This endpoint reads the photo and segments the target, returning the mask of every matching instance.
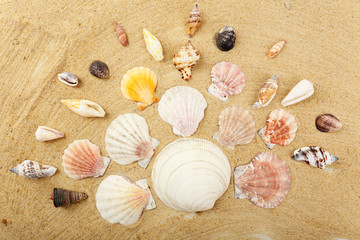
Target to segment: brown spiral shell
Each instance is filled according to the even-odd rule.
[[[334,132],[338,131],[342,128],[342,124],[339,119],[334,116],[331,114],[322,114],[316,118],[316,127],[319,131],[324,132]]]
[[[83,200],[87,199],[88,197],[86,193],[71,191],[59,188],[54,188],[52,197],[51,198],[53,201],[54,205],[56,208],[70,204],[76,203]]]

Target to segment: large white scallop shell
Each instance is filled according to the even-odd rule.
[[[191,87],[183,86],[177,86],[167,90],[159,102],[158,111],[161,118],[172,126],[174,134],[184,137],[188,137],[195,133],[201,120],[203,119],[204,115],[204,111],[207,106],[206,100],[201,93],[197,90]]]

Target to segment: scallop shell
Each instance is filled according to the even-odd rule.
[[[214,144],[206,140],[193,138],[182,138],[166,146],[159,154],[156,159],[152,172],[152,178],[153,186],[157,195],[165,205],[178,211],[191,212],[205,211],[213,208],[215,201],[221,197],[228,188],[231,175],[231,170],[229,162],[225,154]]]
[[[190,40],[189,40],[186,46],[182,47],[178,53],[174,55],[173,62],[175,66],[181,73],[184,80],[187,81],[191,78],[191,74],[192,66],[193,66],[199,61],[200,57],[200,53],[195,49],[194,48]]]
[[[100,214],[103,218],[111,223],[120,223],[124,225],[128,225],[133,224],[139,220],[144,210],[149,210],[156,207],[154,200],[145,179],[140,180],[134,183],[129,179],[125,177],[116,175],[110,175],[102,181],[98,188],[96,195],[96,206]]]
[[[331,114],[322,114],[316,118],[316,127],[319,131],[324,132],[334,132],[338,131],[342,128],[342,124],[339,119],[334,116]]]
[[[225,26],[215,35],[215,39],[217,47],[222,51],[227,51],[231,50],[234,46],[236,41],[236,36],[234,28],[230,26]]]
[[[119,41],[124,47],[128,45],[127,38],[127,36],[123,28],[124,27],[122,27],[117,23],[115,23],[116,27],[116,33],[117,37],[119,40]]]
[[[57,168],[56,168],[52,166],[41,164],[35,161],[27,160],[24,161],[24,162],[11,169],[10,171],[20,176],[25,177],[32,179],[37,179],[45,177],[49,177],[55,174]]]
[[[53,192],[51,199],[53,200],[53,203],[56,208],[59,207],[75,203],[77,203],[88,198],[87,194],[85,193],[78,192],[74,191],[71,191],[59,188],[55,188],[54,187]]]
[[[268,59],[269,58],[273,58],[277,56],[284,46],[286,42],[286,40],[283,40],[279,42],[272,46],[272,47],[267,54]]]
[[[229,96],[234,95],[241,93],[245,85],[245,77],[243,72],[241,68],[235,64],[228,62],[223,61],[214,65],[212,69],[211,74],[212,83],[208,89],[208,92],[217,98],[224,102],[226,102]]]
[[[163,60],[164,56],[163,55],[163,51],[162,46],[159,40],[150,32],[146,29],[143,29],[143,33],[147,49],[152,56],[153,56],[156,61],[160,61]]]
[[[178,86],[169,89],[166,91],[159,103],[158,112],[161,118],[172,126],[174,134],[184,137],[188,137],[195,133],[201,120],[203,119],[204,115],[204,111],[207,106],[206,101],[201,93],[197,90],[193,88],[185,86]]]
[[[296,134],[297,128],[297,122],[294,116],[288,112],[282,109],[276,109],[271,112],[268,117],[266,121],[267,126],[257,131],[269,149],[273,149],[274,146],[277,145],[285,146],[290,144],[294,139]]]
[[[285,162],[280,159],[276,154],[269,152],[265,152],[257,155],[249,164],[236,167],[234,173],[235,194],[235,198],[242,199],[247,198],[256,205],[265,208],[274,208],[283,202],[290,188],[290,174],[289,169]]]
[[[78,180],[89,177],[96,177],[103,176],[110,162],[110,158],[102,156],[100,153],[100,148],[86,139],[84,140],[77,140],[72,143],[66,148],[62,157],[62,165],[66,174],[71,178]]]
[[[59,80],[60,81],[65,84],[70,86],[74,86],[78,85],[78,77],[74,74],[67,72],[63,72],[65,73],[61,73],[57,75]]]
[[[130,164],[135,161],[137,161],[141,167],[146,168],[150,161],[159,142],[157,139],[153,138],[149,135],[149,129],[145,119],[137,114],[130,113],[121,115],[112,121],[106,132],[105,142],[107,151],[112,159],[116,162],[122,165]]]
[[[302,80],[293,88],[283,100],[281,103],[284,106],[288,106],[294,104],[303,100],[311,96],[314,92],[314,90],[313,83],[309,81],[304,79],[305,80]]]
[[[276,74],[270,79],[269,79],[265,82],[264,83],[259,92],[258,99],[258,100],[253,106],[254,108],[258,108],[267,106],[273,99],[275,96],[278,89],[277,80],[277,76]]]
[[[92,62],[89,68],[90,73],[94,76],[101,79],[105,79],[109,77],[109,69],[108,67],[104,62],[100,61],[96,61]]]
[[[197,3],[194,8],[190,14],[190,15],[187,21],[188,31],[189,38],[190,36],[191,38],[200,26],[201,22],[201,18],[199,9]]]
[[[314,167],[317,167],[321,169],[324,169],[326,165],[330,165],[334,162],[338,160],[339,159],[335,156],[324,150],[320,147],[315,147],[309,146],[311,147],[303,147],[298,149],[294,151],[294,155],[291,157],[295,160],[305,162]]]
[[[98,104],[94,102],[88,100],[70,99],[64,99],[66,100],[61,100],[62,103],[71,110],[79,115],[83,117],[103,117],[105,116],[105,112],[102,107]]]
[[[55,129],[53,129],[49,127],[43,126],[39,126],[35,134],[36,140],[41,141],[48,141],[58,139],[64,137],[64,133]]]
[[[124,97],[131,100],[138,102],[138,106],[140,110],[144,110],[148,106],[154,103],[159,101],[159,98],[154,94],[157,84],[157,77],[155,73],[151,69],[143,67],[134,67],[126,72],[123,76],[121,83],[121,91]]]
[[[219,130],[214,134],[213,138],[219,141],[222,146],[229,147],[233,150],[236,145],[240,145],[249,144],[253,140],[256,131],[255,126],[255,122],[253,118],[249,112],[243,108],[237,106],[233,106],[227,108],[222,111],[219,117]]]

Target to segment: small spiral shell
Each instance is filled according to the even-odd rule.
[[[59,188],[54,188],[52,197],[51,198],[53,201],[55,208],[79,202],[88,198],[87,194],[79,192],[71,191]]]
[[[128,45],[127,36],[123,28],[124,27],[121,27],[118,23],[114,23],[116,24],[116,32],[117,38],[118,38],[120,42],[124,47]]]
[[[268,59],[269,58],[273,58],[277,56],[284,46],[286,42],[286,40],[283,40],[279,42],[272,46],[272,47],[267,54]]]
[[[190,15],[187,21],[188,31],[189,38],[190,37],[192,37],[200,26],[201,22],[201,18],[199,9],[197,3],[194,8],[190,14]]]

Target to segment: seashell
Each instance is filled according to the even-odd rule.
[[[100,61],[96,61],[92,62],[89,68],[90,73],[94,76],[101,79],[105,79],[109,77],[109,69],[108,67],[104,62]]]
[[[291,157],[295,160],[305,162],[312,166],[317,167],[321,169],[324,169],[326,165],[330,165],[334,162],[338,160],[338,157],[335,156],[324,150],[320,147],[315,147],[309,146],[311,147],[303,147],[298,149],[294,151],[294,155]]]
[[[182,138],[166,146],[159,154],[156,159],[152,172],[152,178],[153,186],[157,195],[165,205],[176,210],[186,212],[192,212],[205,211],[213,208],[215,201],[221,197],[228,188],[231,175],[231,170],[229,162],[225,154],[214,144],[206,140],[193,138]]]
[[[143,110],[148,106],[159,101],[159,98],[154,94],[157,83],[157,77],[155,73],[151,69],[142,67],[134,67],[126,72],[123,76],[121,83],[121,91],[124,97],[131,100],[138,102],[139,110]]]
[[[100,214],[103,218],[111,223],[120,223],[124,225],[130,225],[136,223],[142,215],[143,211],[153,209],[156,207],[155,202],[149,189],[145,178],[134,183],[129,179],[123,176],[114,175],[110,175],[102,181],[98,188],[96,195],[96,206]]]
[[[283,202],[290,188],[290,175],[289,168],[284,161],[281,160],[275,153],[267,152],[260,153],[248,164],[236,167],[234,173],[235,198],[240,199],[248,198],[253,203],[258,206],[265,208],[274,208]]]
[[[204,111],[207,106],[206,100],[201,93],[197,90],[191,87],[183,86],[178,86],[169,89],[166,91],[159,103],[158,112],[161,118],[166,122],[170,124],[173,128],[173,133],[180,136],[185,137],[190,136],[195,133],[201,120],[203,119],[204,115]]]
[[[128,45],[127,38],[127,36],[123,28],[124,27],[122,27],[117,23],[115,23],[116,27],[116,32],[117,38],[118,38],[120,42],[124,47]]]
[[[272,78],[263,83],[263,85],[259,91],[258,100],[253,106],[255,108],[265,107],[266,106],[272,101],[276,94],[278,88],[277,81],[277,75],[275,74]]]
[[[194,48],[190,40],[189,40],[186,46],[182,47],[178,53],[174,55],[173,62],[175,66],[181,73],[184,80],[187,81],[191,78],[191,74],[192,66],[193,66],[198,62],[200,57],[200,53],[195,49]]]
[[[237,106],[233,106],[227,108],[222,111],[219,117],[219,129],[213,136],[213,138],[219,141],[222,146],[229,147],[233,150],[236,145],[242,145],[249,144],[255,136],[256,129],[255,128],[255,122],[253,118],[249,112],[243,108]]]
[[[334,116],[331,114],[322,114],[316,118],[316,127],[319,131],[324,132],[334,132],[338,131],[342,128],[342,124],[339,119]]]
[[[234,46],[236,41],[236,36],[234,28],[230,26],[225,26],[215,35],[215,39],[217,47],[222,51],[227,51],[231,50]]]
[[[71,178],[78,180],[88,177],[96,177],[103,176],[110,162],[110,158],[102,156],[100,153],[100,148],[86,139],[84,140],[76,140],[72,143],[66,148],[62,157],[62,165],[66,174]]]
[[[294,104],[303,100],[311,96],[314,92],[314,90],[313,83],[309,81],[304,79],[305,80],[301,80],[288,94],[283,100],[281,103],[284,106],[288,106]]]
[[[83,117],[103,117],[105,116],[105,112],[102,108],[101,106],[94,102],[87,100],[71,99],[67,99],[65,100],[61,100],[62,103],[71,110],[79,115]]]
[[[53,167],[53,166],[41,164],[35,161],[27,160],[24,161],[24,162],[11,169],[10,171],[20,176],[25,177],[32,179],[37,179],[45,177],[49,177],[55,174],[57,168]]]
[[[78,85],[78,78],[77,76],[73,74],[68,72],[63,72],[65,73],[61,73],[57,75],[59,80],[65,84],[70,86],[74,86]]]
[[[212,69],[211,74],[212,83],[208,89],[208,92],[217,98],[224,102],[226,102],[229,96],[234,95],[241,93],[245,85],[245,77],[243,72],[241,68],[235,64],[228,62],[223,61],[214,65]]]
[[[145,119],[137,114],[131,113],[127,113],[119,116],[112,121],[106,132],[105,140],[107,152],[114,161],[122,165],[130,164],[135,161],[137,161],[141,167],[146,168],[148,165],[154,153],[155,149],[159,144],[159,141],[149,135],[149,129]]]
[[[288,112],[282,109],[276,109],[271,112],[268,117],[266,121],[266,127],[262,128],[258,132],[265,144],[269,149],[273,149],[274,146],[277,145],[285,146],[290,144],[294,139],[296,134],[297,128],[297,122],[294,116]]]
[[[53,203],[56,208],[59,207],[79,202],[88,198],[87,194],[85,193],[78,192],[74,191],[71,191],[59,188],[54,188],[53,190],[53,194],[51,198],[53,201]]]
[[[270,58],[275,58],[277,56],[284,46],[286,42],[286,40],[283,40],[279,42],[272,46],[268,53],[267,52],[267,57]]]
[[[160,61],[163,60],[164,56],[163,55],[163,51],[162,46],[159,40],[150,32],[146,29],[143,29],[143,33],[147,49],[152,56],[153,56],[156,61]]]
[[[192,37],[197,30],[200,26],[201,22],[201,18],[199,9],[197,4],[196,4],[189,17],[186,24],[188,27],[188,33],[189,37]]]
[[[58,139],[64,137],[64,133],[55,129],[53,129],[49,127],[43,126],[39,126],[35,134],[36,138],[36,140],[41,141],[48,141]]]

